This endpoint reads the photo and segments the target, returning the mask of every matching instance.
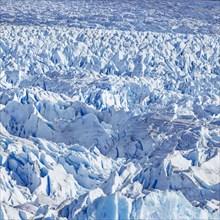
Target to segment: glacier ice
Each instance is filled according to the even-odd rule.
[[[42,26],[44,9],[54,1],[47,1],[42,9],[36,6],[32,8],[40,13],[38,19],[29,18],[31,25],[25,25],[28,17],[25,13],[27,1],[25,1],[19,25],[10,21],[17,9],[7,16],[11,9],[7,3],[4,9],[0,3],[0,163],[0,219],[165,219],[219,219],[220,191],[220,101],[219,97],[220,79],[220,37],[213,24],[206,25],[202,17],[197,18],[201,23],[191,28],[189,33],[180,26],[170,32],[168,26],[155,31],[154,26],[142,26],[144,21],[140,19],[140,24],[134,23],[134,31],[128,23],[127,29],[120,28],[120,21],[110,22],[112,26],[108,26],[104,21],[91,23],[89,18],[79,27],[70,18],[69,25],[57,25],[53,16],[47,26]],[[179,19],[169,14],[170,24],[174,24]],[[61,1],[57,1],[49,13],[54,12]],[[210,16],[216,18],[216,11],[212,7]],[[63,15],[69,11],[68,7],[59,13]],[[206,3],[201,3],[200,7],[205,10]],[[73,8],[73,1],[65,1]],[[109,1],[108,3],[114,9],[115,5]],[[128,19],[133,14],[129,14],[124,16]],[[17,6],[21,5],[21,1],[17,0]],[[111,13],[105,18],[110,19]],[[133,20],[139,19],[138,14]],[[174,7],[180,7],[184,2]],[[84,16],[87,9],[81,14]]]

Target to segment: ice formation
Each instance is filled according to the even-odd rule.
[[[219,219],[220,213],[220,92],[220,38],[218,34],[190,33],[155,32],[154,30],[126,30],[84,27],[44,26],[31,24],[31,26],[10,24],[4,24],[7,14],[3,14],[0,29],[0,182],[0,219],[161,219]],[[41,16],[37,21],[43,21]]]

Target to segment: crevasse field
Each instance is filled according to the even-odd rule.
[[[0,0],[0,220],[25,220],[34,219],[57,220],[61,219],[118,220],[152,220],[208,220],[220,218],[220,23],[220,2],[212,0],[91,0]]]

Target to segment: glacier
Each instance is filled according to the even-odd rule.
[[[122,1],[122,7],[117,9],[117,1],[86,2],[72,1],[42,1],[38,4],[34,1],[9,1],[1,0],[0,5],[0,199],[0,219],[171,219],[219,219],[220,213],[220,51],[220,39],[216,24],[218,19],[217,10],[219,6],[216,1],[202,1],[198,6],[204,14],[210,13],[210,21],[197,12],[186,14],[188,1],[171,1],[163,2],[155,15],[152,11],[157,6],[155,1],[143,2],[133,6],[128,17],[123,10],[131,4],[126,0]],[[155,19],[155,25],[144,25],[146,21],[142,16],[145,11],[151,13],[148,22]],[[172,6],[180,12],[176,13],[170,10],[165,18],[161,13]],[[96,8],[100,12],[99,19],[93,20]],[[146,5],[141,15],[136,12]],[[191,10],[196,10],[196,3],[192,3]],[[187,21],[188,29],[183,27],[183,21]],[[33,7],[29,15],[31,2]],[[83,10],[78,11],[80,4]],[[105,8],[110,8],[108,14]],[[175,24],[180,25],[174,29]],[[120,20],[120,14],[124,19]],[[104,12],[106,16],[103,21]]]

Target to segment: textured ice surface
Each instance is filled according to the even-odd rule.
[[[220,41],[216,23],[219,18],[217,12],[219,5],[217,1],[194,1],[189,6],[187,1],[162,1],[159,8],[156,1],[122,1],[120,9],[116,1],[81,2],[77,1],[13,1],[4,1],[0,2],[0,187],[0,219],[175,219],[219,219],[220,191],[220,60]],[[187,30],[173,28],[175,21],[178,26],[186,19]],[[144,19],[151,19],[159,29],[155,29],[153,24],[147,26],[142,24]],[[149,17],[139,13],[142,10],[149,13]],[[109,23],[102,23],[104,14]],[[97,19],[93,19],[95,14],[101,13]],[[122,15],[123,23],[117,20]],[[178,11],[169,10],[163,15],[170,7]],[[126,17],[129,9],[131,17]],[[163,23],[168,25],[162,30]],[[86,13],[91,8],[91,14]],[[77,11],[80,5],[82,10]]]

